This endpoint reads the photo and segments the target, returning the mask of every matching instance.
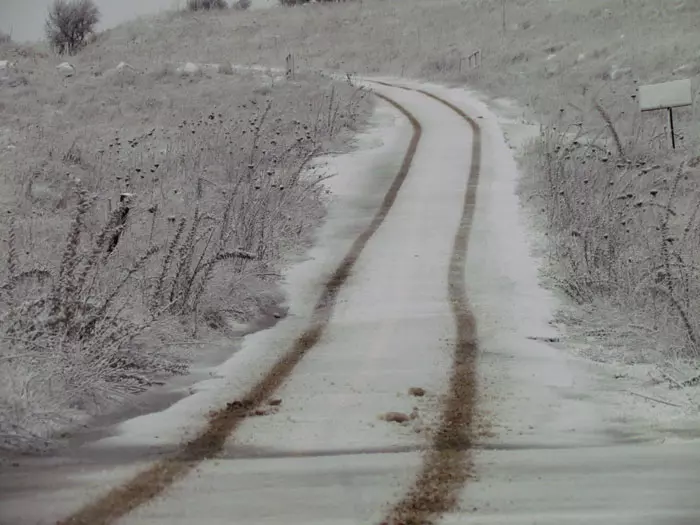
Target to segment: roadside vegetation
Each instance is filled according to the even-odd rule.
[[[23,81],[0,81],[0,236],[3,240],[0,279],[0,448],[27,450],[95,414],[103,414],[172,375],[184,373],[197,352],[207,352],[205,343],[233,338],[242,326],[276,305],[276,284],[287,258],[307,245],[324,213],[323,169],[309,165],[316,156],[343,148],[369,112],[369,101],[364,91],[311,74],[300,74],[291,82],[282,77],[236,72],[223,61],[228,54],[208,57],[199,64],[166,61],[150,53],[149,33],[138,33],[126,53],[112,45],[108,33],[70,57],[72,70],[56,70],[60,60],[48,49],[1,43],[0,58],[8,60],[7,78]]]

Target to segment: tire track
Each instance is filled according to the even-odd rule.
[[[389,511],[382,525],[432,525],[446,512],[456,508],[460,491],[467,481],[472,471],[472,443],[470,428],[473,418],[477,391],[476,364],[478,349],[476,323],[468,301],[464,273],[464,269],[476,202],[481,160],[481,131],[475,120],[452,103],[422,89],[415,89],[379,82],[383,85],[418,92],[446,106],[467,122],[473,131],[471,160],[461,219],[455,236],[448,273],[448,294],[456,326],[456,336],[454,356],[447,396],[444,400],[439,425],[433,436],[431,447],[424,457],[422,467],[412,487]]]
[[[295,341],[290,350],[279,359],[271,369],[242,399],[231,402],[213,414],[206,426],[198,436],[183,446],[178,453],[157,463],[70,516],[58,521],[56,525],[108,525],[123,517],[133,510],[158,496],[175,482],[185,476],[204,460],[213,457],[222,450],[226,441],[247,417],[250,412],[264,403],[283,383],[306,354],[318,343],[331,319],[339,292],[346,282],[363,249],[387,216],[407,176],[421,136],[422,128],[417,119],[401,105],[379,93],[374,93],[397,109],[411,122],[413,133],[401,166],[380,207],[369,225],[354,242],[344,258],[328,280],[315,306],[309,326]]]

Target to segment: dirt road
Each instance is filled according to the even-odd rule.
[[[639,435],[622,433],[595,393],[596,374],[558,349],[527,337],[547,335],[551,306],[537,285],[536,266],[529,253],[514,191],[516,169],[496,121],[478,101],[429,86],[410,91],[384,84],[371,84],[385,100],[376,117],[376,129],[362,136],[360,152],[333,161],[339,175],[332,188],[336,196],[310,259],[289,272],[290,316],[273,328],[247,338],[241,351],[217,372],[218,379],[172,409],[124,425],[115,436],[87,446],[70,458],[28,461],[0,479],[2,523],[119,524],[263,524],[604,523],[698,523],[700,511],[696,488],[700,473],[697,444],[662,445]],[[182,434],[188,435],[186,446],[178,447]]]

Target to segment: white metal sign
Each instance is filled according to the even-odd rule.
[[[639,103],[641,111],[646,111],[662,109],[692,105],[692,91],[690,78],[662,83],[640,86],[639,91]]]

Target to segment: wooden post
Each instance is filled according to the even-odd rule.
[[[292,53],[289,53],[286,58],[286,75],[287,79],[293,79],[294,77],[294,57]]]
[[[649,111],[654,111],[664,109],[668,109],[672,147],[675,151],[676,146],[675,133],[675,127],[673,117],[673,108],[693,106],[692,82],[690,78],[682,79],[654,84],[639,86],[638,96],[640,109],[642,112]]]
[[[668,110],[669,111],[670,127],[671,137],[672,149],[675,149],[675,134],[673,116],[672,108],[669,107]]]
[[[130,210],[130,206],[133,196],[132,194],[126,193],[121,193],[119,199],[120,212],[116,220],[116,223],[107,247],[107,255],[111,254],[117,246],[126,224],[126,221]]]

